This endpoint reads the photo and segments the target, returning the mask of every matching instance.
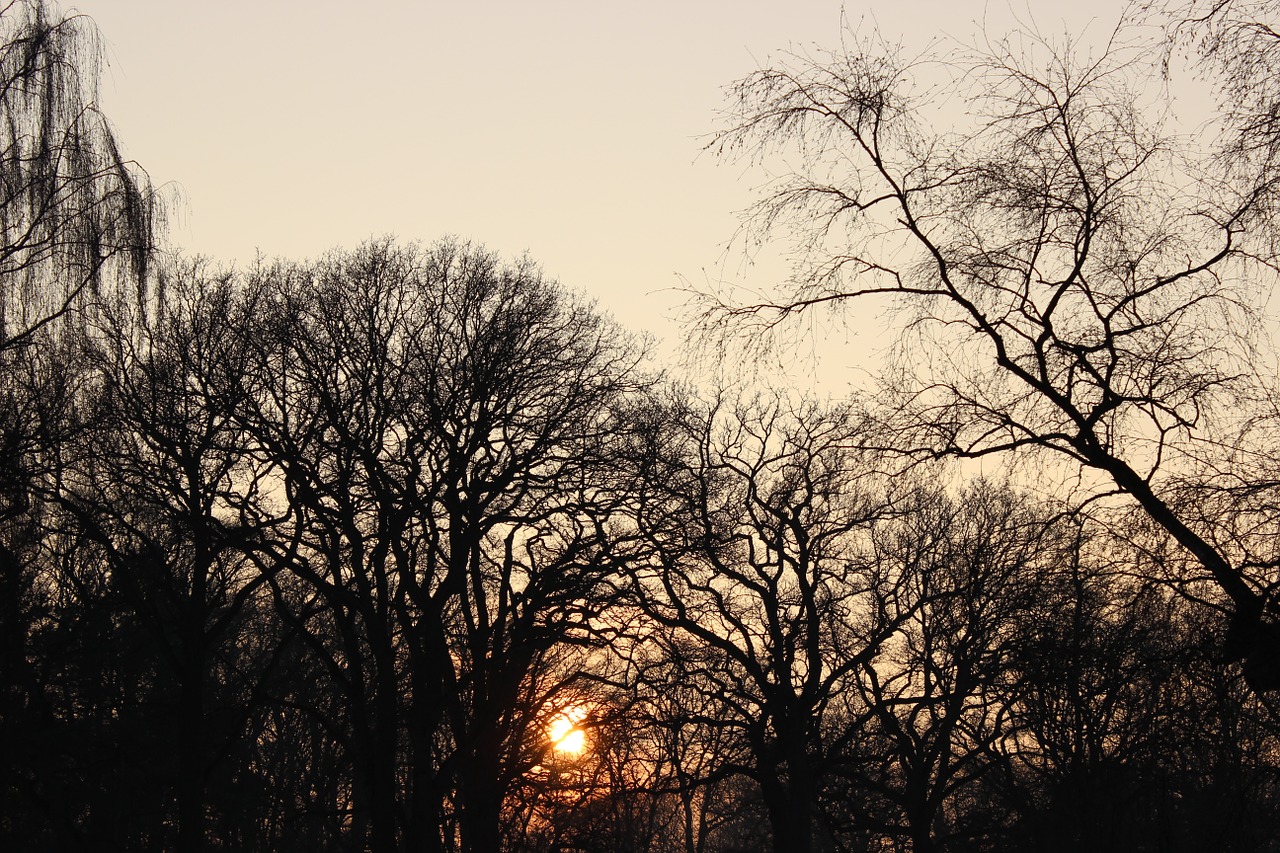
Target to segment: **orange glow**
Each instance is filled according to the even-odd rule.
[[[570,707],[558,714],[551,722],[548,728],[548,735],[553,749],[557,752],[573,755],[583,752],[586,746],[586,732],[577,725],[586,717],[586,709],[579,707]]]

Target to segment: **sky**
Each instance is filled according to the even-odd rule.
[[[651,0],[642,4],[599,0],[372,0],[359,4],[326,0],[84,0],[71,7],[95,20],[107,51],[99,104],[118,132],[125,153],[178,198],[171,217],[171,244],[185,251],[240,264],[256,257],[306,259],[381,235],[428,242],[449,234],[470,239],[510,257],[527,252],[548,275],[591,297],[629,328],[655,334],[668,352],[687,332],[678,324],[683,288],[721,281],[762,288],[787,272],[781,263],[765,258],[749,265],[735,240],[738,218],[766,177],[703,152],[729,83],[767,64],[780,50],[837,46],[846,25],[877,29],[884,38],[918,48],[940,35],[971,40],[980,19],[997,28],[1017,19],[1050,31],[1109,28],[1119,4],[1098,1],[1066,7],[1041,0],[1002,5],[963,0],[906,0],[842,3],[838,0]]]

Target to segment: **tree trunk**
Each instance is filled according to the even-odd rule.
[[[178,728],[180,741],[178,748],[177,812],[178,828],[177,853],[199,853],[204,847],[204,736],[203,655],[200,650],[199,639],[189,638],[185,672],[180,673],[180,687]]]
[[[493,732],[482,731],[473,745],[469,756],[460,769],[459,790],[462,800],[461,818],[462,852],[467,853],[501,853],[501,810],[505,792],[501,781],[499,745]]]
[[[810,853],[813,849],[813,826],[814,786],[806,755],[798,747],[787,750],[786,773],[788,777],[785,781],[777,775],[761,779],[761,788],[769,816],[773,839],[772,846],[775,853]]]

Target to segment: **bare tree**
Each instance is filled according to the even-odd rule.
[[[561,645],[591,645],[611,589],[612,564],[600,546],[598,519],[608,516],[605,457],[621,395],[636,386],[639,352],[613,324],[551,283],[527,260],[509,266],[482,249],[447,240],[423,250],[380,241],[307,267],[270,267],[254,273],[268,286],[270,303],[259,327],[258,384],[242,424],[275,467],[294,530],[289,572],[274,582],[283,617],[301,631],[341,697],[343,730],[354,769],[352,841],[380,850],[446,847],[457,837],[465,850],[498,850],[505,797],[546,749],[542,729],[557,698],[581,675],[562,664]]]
[[[874,530],[875,552],[880,561],[909,564],[896,571],[911,578],[912,596],[921,602],[879,659],[864,663],[849,717],[856,720],[865,707],[864,731],[852,733],[854,758],[844,770],[851,783],[852,828],[870,828],[886,838],[910,838],[912,851],[962,849],[974,839],[999,835],[1004,814],[982,791],[993,768],[992,747],[1009,735],[1008,710],[1001,697],[1013,635],[1039,600],[1039,576],[1055,567],[1059,551],[1050,515],[1029,498],[986,481],[976,481],[951,498],[940,490],[921,490],[898,517]]]
[[[57,715],[41,698],[44,691],[30,650],[38,640],[43,604],[50,600],[43,550],[44,511],[31,486],[56,466],[52,426],[66,419],[59,407],[72,402],[78,368],[76,342],[51,338],[63,326],[83,330],[85,313],[70,324],[62,322],[91,295],[119,290],[136,297],[145,283],[152,249],[156,202],[144,174],[122,156],[113,131],[95,105],[101,58],[96,31],[87,16],[61,14],[53,3],[36,0],[8,0],[0,4],[0,630],[12,655],[0,669],[0,691],[17,703],[0,711],[21,733],[26,712],[43,714],[47,723]],[[34,769],[34,765],[16,766],[10,781]],[[4,750],[18,757],[23,749]]]
[[[1280,55],[1280,7],[1272,0],[1149,0],[1141,6],[1157,23],[1162,24],[1169,36],[1165,64],[1166,72],[1184,71],[1181,53],[1189,53],[1193,69],[1212,84],[1219,115],[1212,129],[1216,137],[1217,163],[1229,177],[1250,183],[1267,200],[1256,209],[1274,235],[1274,198],[1280,182],[1280,88],[1275,83],[1273,70]]]
[[[1252,742],[1263,719],[1246,687],[1222,672],[1204,632],[1206,612],[1149,580],[1127,545],[1077,519],[1064,527],[1055,559],[1043,571],[1039,593],[1013,629],[998,693],[1010,727],[995,747],[1005,758],[1003,792],[1016,819],[1011,822],[1012,842],[1040,849],[1125,849],[1155,843],[1166,849],[1255,849],[1274,839],[1274,822],[1266,815],[1275,805],[1269,790],[1247,783],[1224,793],[1252,770],[1237,750]],[[1236,755],[1206,774],[1189,767],[1222,753]],[[1263,749],[1256,758],[1265,765],[1273,760]],[[1226,723],[1252,717],[1252,724]],[[1225,694],[1211,695],[1231,683]],[[1172,559],[1188,559],[1175,551]]]
[[[651,549],[651,559],[633,568],[636,595],[651,620],[685,639],[672,650],[691,647],[677,669],[684,691],[700,684],[715,708],[698,721],[723,729],[736,744],[725,751],[729,759],[714,775],[745,775],[759,788],[772,831],[774,850],[811,850],[828,844],[818,808],[821,787],[840,757],[831,737],[828,714],[849,680],[901,626],[914,606],[907,597],[908,579],[861,560],[862,539],[871,523],[886,512],[885,487],[851,447],[857,434],[847,411],[765,398],[754,402],[706,404],[685,400],[664,411],[674,436],[659,453],[666,460],[653,466],[651,490],[636,502],[636,523]]]
[[[8,0],[0,10],[0,163],[0,343],[0,352],[22,345],[50,323],[66,315],[86,291],[97,292],[108,273],[118,274],[121,282],[145,287],[157,212],[156,199],[143,173],[122,155],[113,131],[96,106],[101,54],[96,29],[85,15],[62,16],[53,4],[42,0]]]
[[[97,343],[85,351],[85,368],[76,405],[82,421],[71,438],[59,444],[60,467],[48,497],[75,520],[74,533],[101,549],[124,603],[152,638],[158,655],[157,670],[176,685],[171,698],[158,689],[155,701],[174,707],[176,850],[202,850],[208,833],[206,788],[213,769],[244,736],[256,686],[252,666],[239,656],[256,644],[250,634],[264,630],[250,618],[266,578],[255,555],[276,521],[261,490],[269,464],[251,455],[247,437],[237,428],[235,414],[247,392],[243,381],[247,360],[247,322],[255,310],[252,300],[240,298],[229,275],[209,275],[198,264],[166,271],[169,286],[153,311],[127,306],[103,313]]]
[[[421,630],[416,647],[431,689],[444,690],[446,719],[457,745],[455,780],[464,803],[461,828],[469,850],[495,849],[505,793],[530,764],[525,735],[560,691],[570,687],[574,672],[556,674],[554,649],[561,644],[592,645],[603,624],[601,614],[613,595],[614,562],[605,549],[600,527],[615,501],[611,456],[624,396],[645,385],[637,369],[640,352],[616,326],[545,279],[527,260],[503,269],[492,255],[470,247],[442,243],[427,259],[427,276],[438,284],[425,306],[427,325],[410,342],[412,358],[422,367],[406,427],[420,437],[429,462],[413,485],[430,514],[424,535],[429,569],[405,577],[407,599]]]
[[[724,725],[722,683],[716,674],[724,669],[721,654],[677,629],[654,630],[649,637],[651,652],[639,660],[635,679],[644,716],[642,725],[654,740],[655,758],[665,766],[665,777],[660,781],[674,813],[666,833],[683,853],[702,853],[722,847],[721,836],[741,825],[764,821],[756,798],[744,795],[742,780],[735,769],[751,764],[748,746],[733,727]]]
[[[1123,26],[1096,55],[1072,44],[1057,47],[1022,31],[946,57],[954,82],[929,87],[926,62],[904,62],[893,48],[852,36],[848,49],[820,57],[801,55],[737,82],[726,124],[711,147],[723,157],[765,157],[779,148],[795,153],[795,167],[755,209],[763,234],[782,229],[798,236],[810,260],[776,301],[738,307],[713,300],[703,317],[714,328],[770,327],[797,313],[858,300],[888,299],[905,313],[901,367],[886,377],[881,400],[887,451],[967,457],[1044,451],[1085,471],[1088,495],[1115,489],[1132,499],[1195,557],[1235,618],[1228,652],[1259,691],[1280,688],[1272,624],[1264,615],[1274,570],[1248,568],[1231,547],[1221,547],[1169,494],[1187,460],[1213,454],[1234,427],[1234,404],[1253,395],[1252,337],[1257,276],[1269,276],[1265,240],[1252,228],[1267,196],[1254,184],[1208,179],[1212,154],[1180,143],[1145,106],[1155,91],[1153,52]],[[960,106],[978,120],[969,130],[939,131],[932,122],[951,122]]]

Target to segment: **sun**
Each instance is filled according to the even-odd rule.
[[[586,716],[586,709],[579,707],[570,707],[561,712],[553,719],[548,727],[548,736],[553,750],[557,752],[572,755],[580,754],[586,748],[586,732],[577,726]]]

